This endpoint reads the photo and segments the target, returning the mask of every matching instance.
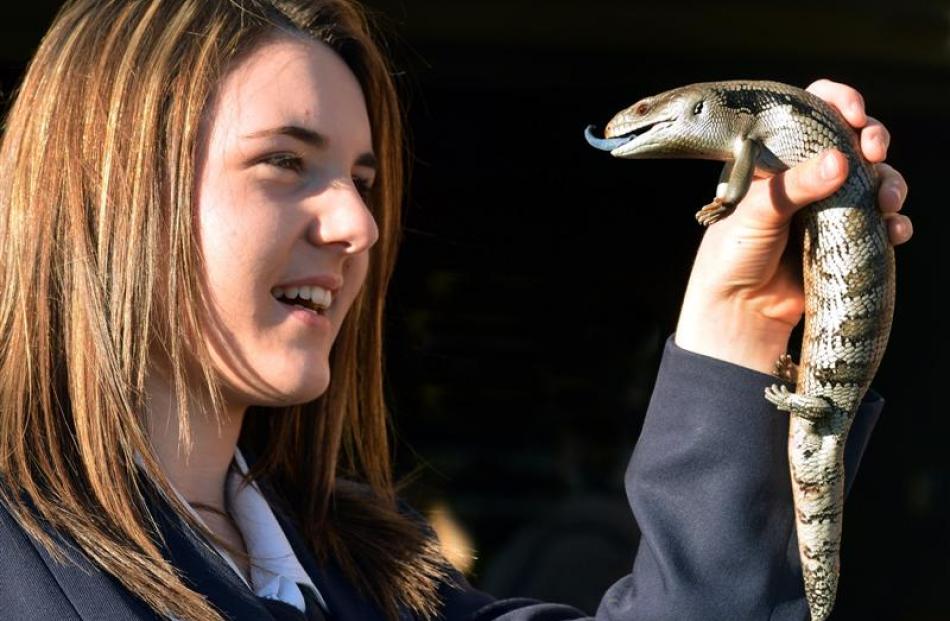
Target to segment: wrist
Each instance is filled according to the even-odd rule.
[[[787,352],[789,337],[794,326],[785,321],[765,315],[748,300],[730,298],[709,305],[708,300],[693,303],[687,295],[677,326],[674,341],[680,348],[761,372],[771,374],[779,357]]]

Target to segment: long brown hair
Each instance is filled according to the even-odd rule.
[[[282,34],[312,37],[334,48],[357,76],[366,98],[380,170],[370,198],[380,231],[366,282],[341,329],[331,355],[333,380],[327,392],[314,402],[283,408],[251,407],[246,414],[240,445],[258,456],[250,476],[270,483],[320,559],[336,562],[348,578],[393,619],[402,608],[427,618],[438,611],[437,585],[446,568],[435,541],[397,508],[391,475],[382,366],[383,300],[395,259],[404,179],[401,117],[390,73],[361,10],[351,0],[76,0],[63,7],[33,59],[8,116],[0,153],[0,474],[0,499],[27,531],[60,560],[66,559],[40,525],[42,521],[71,538],[92,561],[159,613],[189,620],[217,620],[222,617],[197,593],[189,589],[161,553],[146,501],[138,464],[148,473],[146,480],[188,525],[211,537],[178,500],[150,448],[143,421],[145,379],[156,352],[168,361],[178,404],[180,440],[188,448],[189,402],[221,411],[221,393],[207,348],[198,336],[202,311],[199,253],[193,223],[195,164],[203,117],[229,67],[269,38]]]

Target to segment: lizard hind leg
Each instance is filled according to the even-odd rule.
[[[798,365],[794,363],[792,357],[788,354],[782,354],[777,360],[775,364],[773,375],[786,382],[792,384],[796,384],[798,380]]]
[[[787,411],[791,414],[812,421],[819,421],[832,414],[834,409],[830,403],[823,398],[790,392],[786,386],[773,385],[765,390],[765,398],[780,410]]]

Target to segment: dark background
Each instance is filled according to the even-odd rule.
[[[950,8],[939,3],[710,3],[589,0],[582,2],[375,0],[369,3],[388,39],[409,114],[413,170],[404,244],[391,295],[388,363],[399,473],[414,475],[405,494],[421,508],[440,506],[469,534],[475,549],[473,582],[499,595],[524,594],[577,603],[593,611],[600,592],[629,568],[637,536],[623,498],[622,475],[641,424],[663,343],[672,330],[700,231],[691,215],[713,195],[721,164],[695,161],[618,161],[585,145],[581,131],[590,122],[601,127],[614,112],[649,94],[691,82],[741,77],[779,80],[803,86],[822,76],[856,86],[894,136],[888,161],[902,171],[912,188],[904,211],[915,221],[915,239],[898,250],[898,305],[889,348],[874,385],[888,400],[848,502],[836,620],[948,620],[950,475],[947,458],[947,323],[936,295],[946,281],[948,253],[942,244],[950,125]],[[0,19],[0,89],[8,97],[59,2],[34,2]]]

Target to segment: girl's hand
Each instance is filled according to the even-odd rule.
[[[779,355],[786,353],[789,336],[804,312],[804,296],[798,263],[783,260],[793,214],[802,207],[831,195],[841,187],[847,175],[847,160],[838,150],[830,150],[779,175],[753,181],[748,193],[730,216],[710,226],[701,242],[686,291],[675,337],[677,345],[685,349],[771,374]],[[806,89],[838,108],[849,123],[860,132],[861,149],[865,158],[876,165],[880,178],[878,204],[886,219],[891,243],[897,245],[908,241],[913,233],[910,219],[899,213],[907,194],[907,185],[898,171],[883,162],[890,140],[889,133],[881,123],[866,115],[862,96],[852,87],[820,79]]]

